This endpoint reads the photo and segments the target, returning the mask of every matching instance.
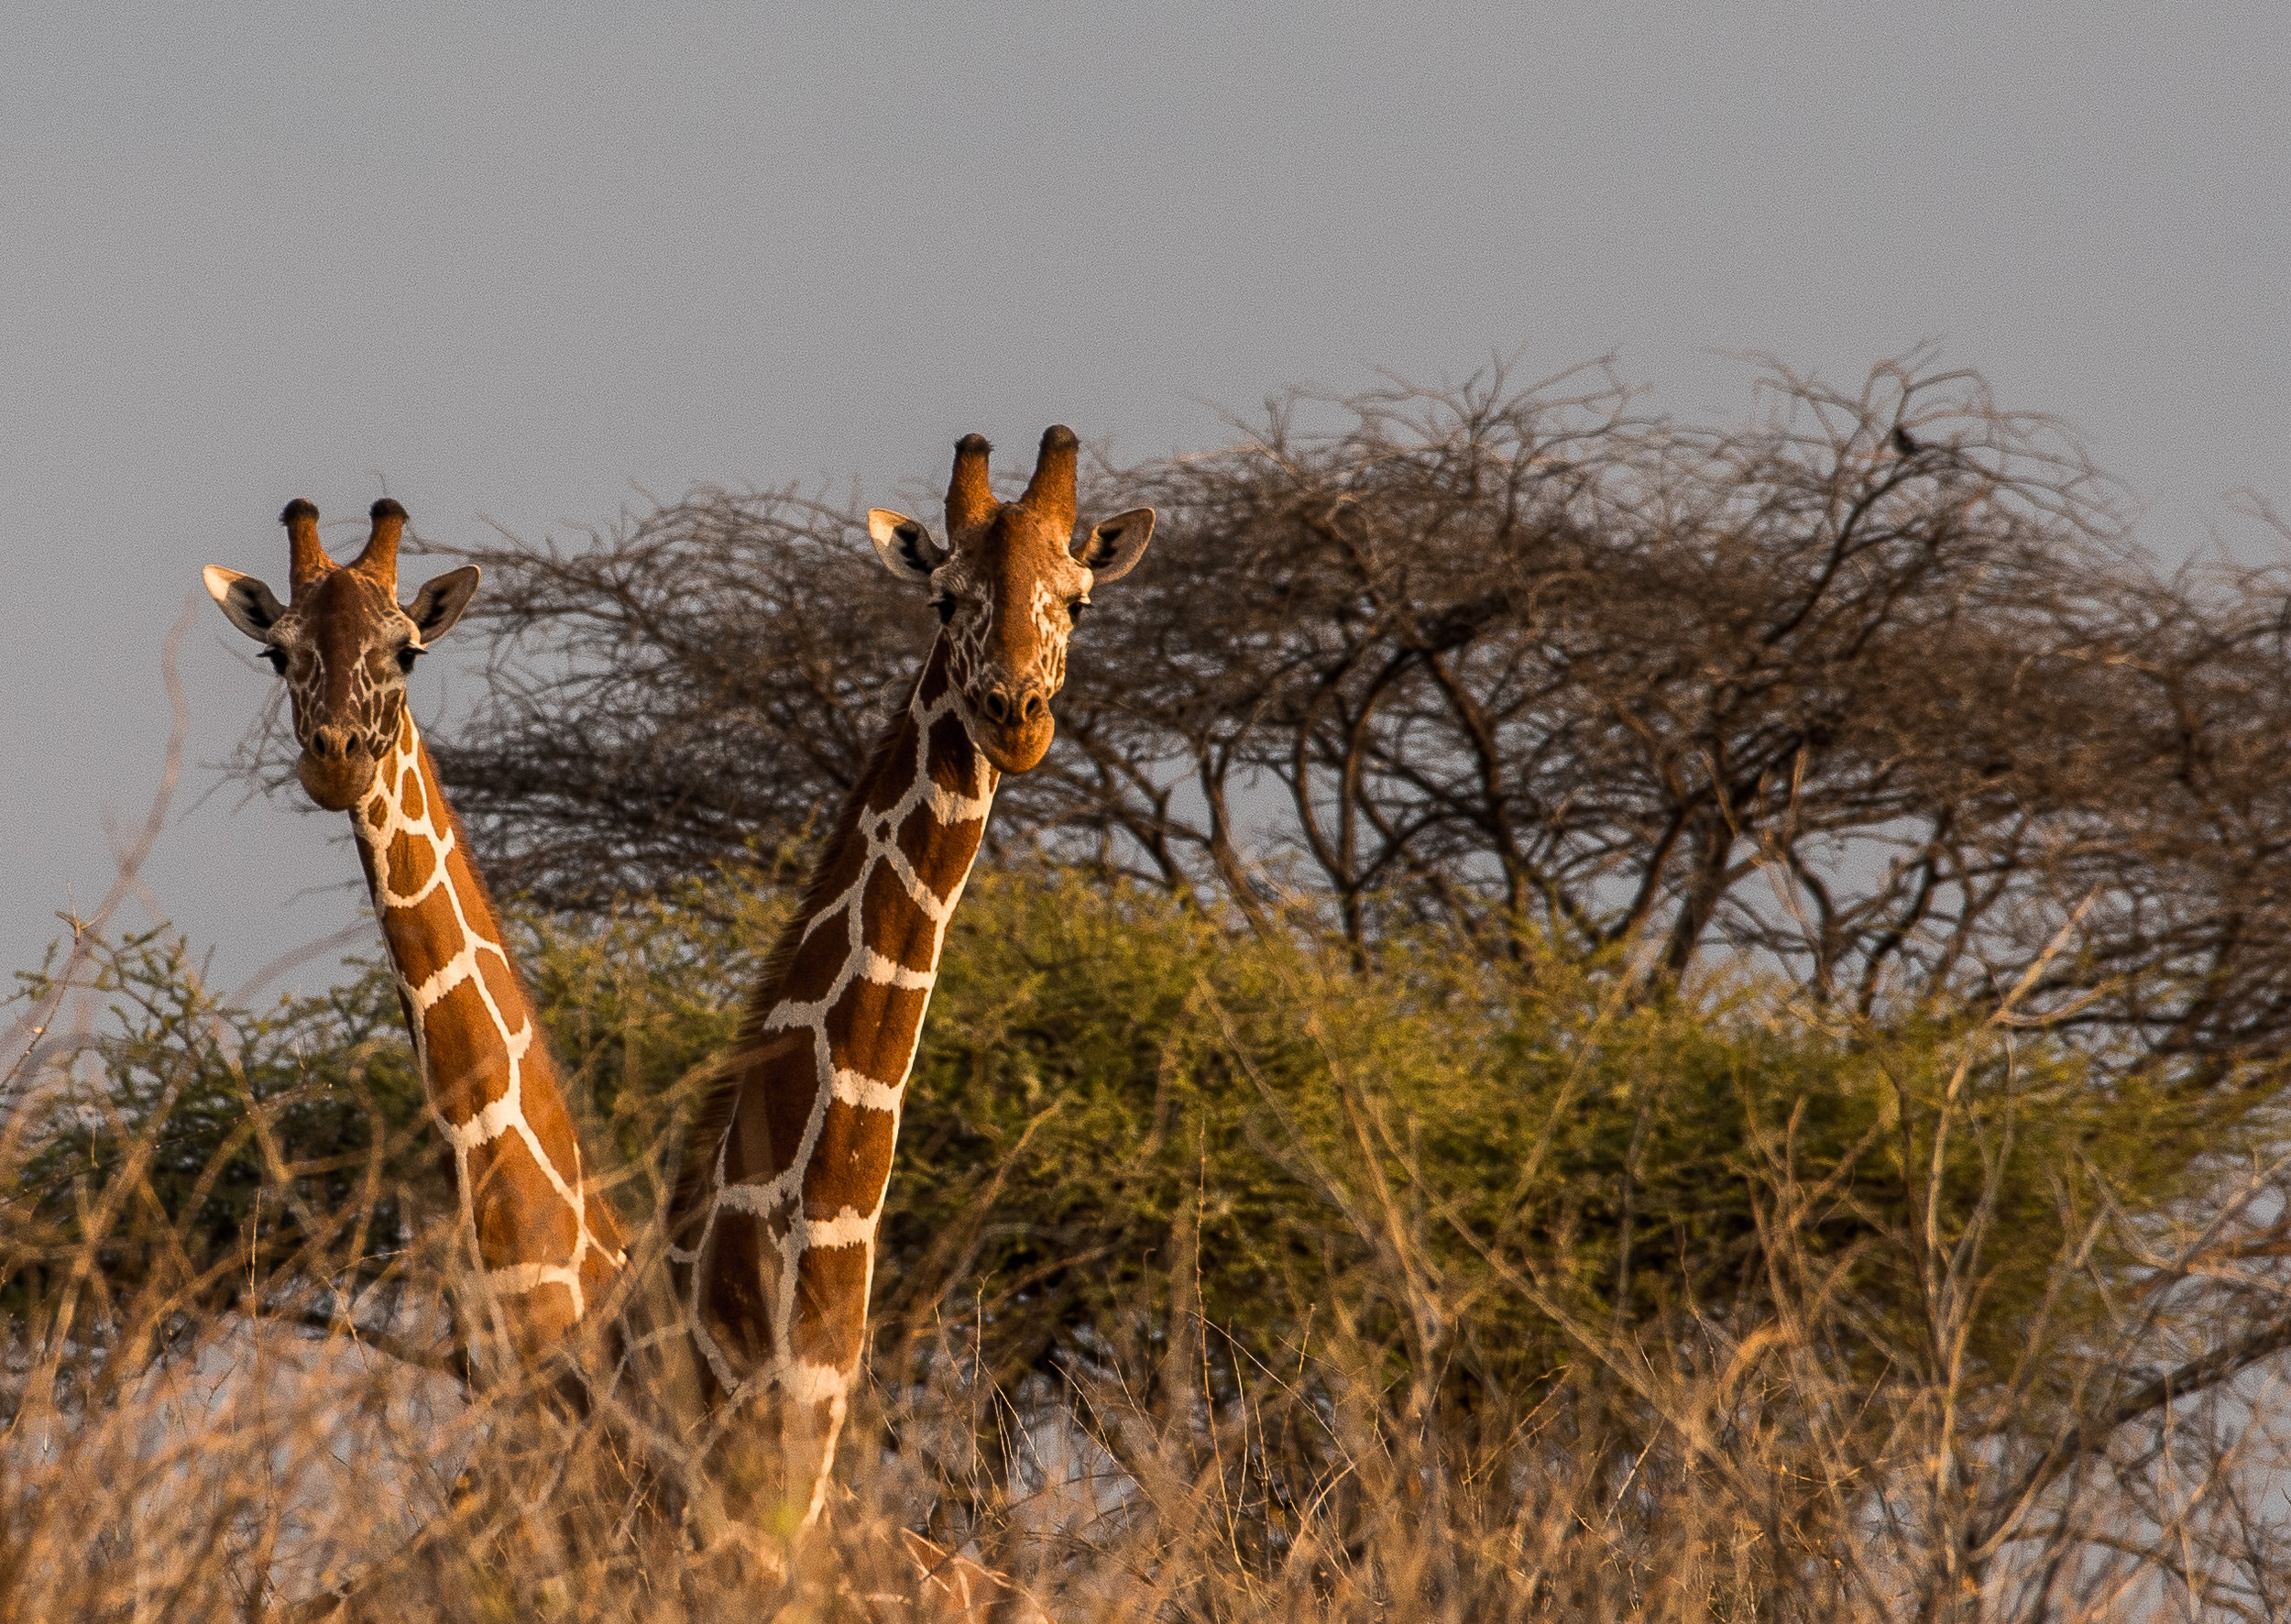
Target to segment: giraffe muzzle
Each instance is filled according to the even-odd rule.
[[[350,808],[371,785],[376,774],[376,758],[364,743],[344,729],[329,726],[314,729],[297,763],[297,777],[306,791],[322,809],[339,811]]]
[[[1042,759],[1054,737],[1055,722],[1047,696],[1039,686],[996,684],[986,688],[971,708],[972,741],[1000,772],[1013,774],[1027,772]]]
[[[1038,688],[1019,689],[997,684],[986,691],[980,706],[987,719],[998,728],[1014,729],[1036,725],[1048,719],[1049,712],[1047,699]]]

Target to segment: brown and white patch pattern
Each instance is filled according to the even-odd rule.
[[[353,827],[412,1034],[431,1106],[449,1151],[465,1233],[474,1256],[478,1314],[509,1322],[528,1357],[569,1330],[609,1288],[624,1260],[617,1222],[600,1197],[585,1187],[582,1150],[549,1052],[411,717],[401,712],[394,748],[381,760],[370,791],[352,810]],[[511,1315],[506,1300],[529,1299]]]
[[[287,682],[303,785],[321,805],[349,812],[422,1070],[426,1093],[449,1152],[463,1234],[474,1264],[460,1301],[472,1350],[486,1368],[497,1342],[533,1357],[559,1340],[595,1307],[624,1263],[619,1226],[607,1203],[586,1186],[579,1140],[528,994],[512,969],[499,924],[405,702],[405,676],[428,642],[452,628],[478,583],[474,565],[427,581],[407,607],[397,603],[397,550],[407,515],[387,498],[372,506],[372,535],[356,561],[337,565],[319,542],[317,509],[298,499],[280,514],[289,533],[291,606],[281,605],[263,581],[214,565],[203,572],[210,594]]]
[[[779,978],[759,999],[732,1064],[738,1099],[714,1142],[688,1244],[671,1252],[688,1270],[688,1308],[697,1346],[723,1398],[718,1432],[760,1403],[770,1406],[785,1476],[773,1489],[797,1534],[820,1515],[830,1463],[860,1366],[874,1246],[904,1098],[947,930],[983,834],[999,774],[970,745],[947,672],[944,642],[857,796],[849,828],[774,958]]]
[[[1000,774],[1030,769],[1052,741],[1050,703],[1064,681],[1069,634],[1092,587],[1135,565],[1152,531],[1152,510],[1137,510],[1092,530],[1078,555],[1074,547],[1076,436],[1059,426],[1046,432],[1033,478],[1018,502],[997,503],[987,480],[988,443],[973,434],[958,443],[947,504],[948,545],[941,549],[920,522],[884,509],[869,513],[870,537],[887,569],[926,591],[943,626],[911,697],[840,815],[796,914],[764,973],[741,1038],[708,1101],[671,1210],[672,1258],[699,1353],[716,1391],[707,1453],[741,1463],[732,1516],[784,1555],[758,1553],[773,1567],[818,1518],[862,1350],[873,1255],[903,1103],[948,927],[979,850]]]

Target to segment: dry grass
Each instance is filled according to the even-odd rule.
[[[2276,1291],[2286,1229],[2277,1166],[2219,1166],[2137,1212],[2086,1150],[2043,1130],[2059,1099],[2005,1014],[1929,1042],[1858,1035],[1891,1108],[1841,1152],[1814,1158],[1795,1113],[1736,1167],[1754,1221],[1722,1300],[1652,1219],[1639,1245],[1656,1283],[1628,1302],[1585,1277],[1580,1234],[1525,1217],[1537,1194],[1493,1223],[1425,1154],[1409,1096],[1378,1048],[1397,1021],[1334,965],[1282,958],[1274,1012],[1317,1061],[1299,1082],[1230,978],[1199,980],[1187,1018],[1255,1101],[1251,1155],[1297,1181],[1307,1215],[1242,1314],[1204,1251],[1222,1197],[1206,1142],[1154,1259],[1025,1370],[996,1346],[1029,1287],[973,1278],[975,1247],[906,1259],[877,1347],[817,1584],[915,1596],[896,1531],[912,1527],[1020,1575],[1059,1619],[1960,1619],[2276,1616],[2282,1605],[2284,1437],[2266,1357],[2286,1342]],[[243,1125],[190,1180],[212,1191],[251,1156],[265,1168],[237,1240],[219,1245],[169,1149],[215,1070],[245,1077],[260,1049],[214,1019],[181,1028],[173,1077],[131,1119],[115,1115],[119,1050],[52,1048],[21,1076],[0,1167],[0,1236],[8,1278],[6,1442],[0,1453],[0,1612],[10,1619],[304,1617],[331,1582],[363,1575],[371,1616],[643,1619],[753,1616],[758,1606],[640,1508],[681,1505],[650,1408],[463,1388],[449,1356],[450,1238],[405,1228],[420,1200],[390,1180],[419,1130],[373,1133],[356,1168],[300,1162],[279,1129],[309,1098],[248,1083]],[[1565,1038],[1582,1056],[1622,1029],[1611,1002]],[[93,1163],[59,1182],[52,1147],[76,1121]],[[372,1086],[356,1068],[307,1077],[330,1097]],[[92,949],[93,983],[116,992],[120,958]],[[2056,1207],[2041,1225],[2014,1205],[2034,1188]],[[1584,1104],[1550,1096],[1547,1139]],[[350,1197],[322,1212],[312,1195],[329,1176]],[[820,1589],[784,1616],[837,1616]],[[1487,1344],[1532,1323],[1534,1349]]]

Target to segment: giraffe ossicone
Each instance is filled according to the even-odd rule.
[[[1044,434],[1029,487],[1014,502],[997,502],[988,483],[989,443],[974,433],[957,443],[942,543],[921,521],[885,509],[869,513],[870,537],[887,569],[921,588],[943,624],[921,672],[839,815],[797,908],[764,970],[740,1038],[701,1116],[670,1215],[671,1250],[689,1324],[714,1389],[711,1447],[729,1453],[765,1440],[764,1460],[736,1511],[749,1526],[793,1544],[819,1517],[861,1356],[874,1252],[904,1094],[949,923],[977,857],[1001,774],[1031,770],[1050,746],[1069,635],[1093,591],[1134,568],[1153,533],[1150,508],[1102,521],[1076,541],[1076,435],[1057,425]]]
[[[211,565],[204,583],[223,611],[286,680],[299,754],[296,776],[318,806],[348,812],[433,1112],[451,1160],[463,1239],[474,1261],[456,1295],[466,1338],[484,1369],[501,1353],[531,1361],[562,1342],[610,1291],[626,1262],[619,1220],[589,1180],[575,1125],[530,997],[508,954],[503,932],[405,699],[405,680],[422,652],[459,620],[479,581],[474,565],[427,581],[407,606],[397,603],[397,554],[407,514],[389,498],[372,506],[369,541],[352,564],[336,564],[319,541],[317,509],[298,499],[280,514],[290,538],[290,601],[283,606],[262,580]]]

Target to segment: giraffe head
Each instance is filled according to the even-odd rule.
[[[261,654],[287,680],[295,733],[301,749],[297,776],[315,802],[331,810],[347,809],[371,785],[378,764],[394,749],[405,702],[405,679],[419,654],[458,620],[477,586],[479,570],[468,565],[432,579],[402,609],[397,601],[397,551],[407,516],[401,505],[387,498],[373,504],[371,537],[356,560],[345,566],[330,559],[319,539],[317,509],[307,500],[296,499],[280,514],[290,541],[290,602],[283,607],[263,581],[215,565],[203,570],[204,584],[232,624],[261,644]]]
[[[935,542],[923,523],[889,510],[870,510],[872,543],[892,573],[926,587],[945,628],[949,673],[965,727],[977,748],[1003,773],[1024,773],[1039,763],[1056,728],[1049,705],[1063,683],[1069,634],[1090,604],[1093,587],[1115,581],[1134,568],[1151,538],[1155,511],[1140,508],[1098,522],[1075,544],[1077,437],[1069,428],[1057,424],[1044,433],[1033,479],[1014,502],[997,503],[989,488],[987,464],[992,446],[974,433],[959,441],[946,505],[947,543]]]

